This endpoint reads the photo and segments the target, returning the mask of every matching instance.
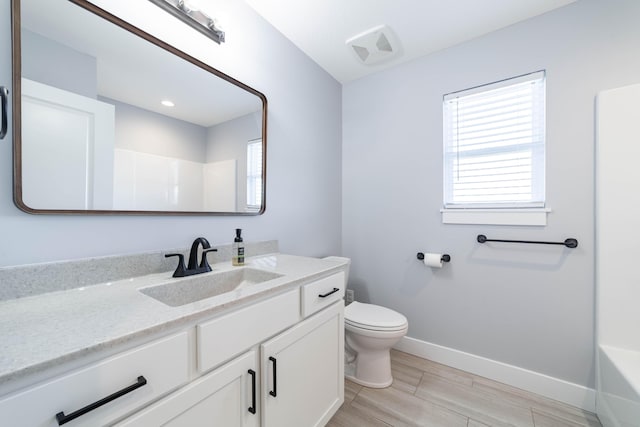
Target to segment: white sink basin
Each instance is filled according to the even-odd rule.
[[[174,307],[180,306],[205,299],[281,277],[281,274],[250,268],[244,267],[226,271],[209,273],[183,278],[176,278],[169,282],[154,286],[139,289],[140,292],[165,304]]]

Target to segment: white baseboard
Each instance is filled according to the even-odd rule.
[[[595,413],[596,390],[550,376],[461,351],[408,337],[404,337],[395,347],[398,350],[462,370],[553,399]]]

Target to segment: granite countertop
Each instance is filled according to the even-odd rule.
[[[159,273],[11,300],[0,301],[0,336],[2,340],[2,351],[0,355],[0,385],[29,374],[40,372],[57,365],[156,333],[200,320],[232,308],[343,270],[347,267],[346,259],[322,259],[280,254],[270,254],[248,258],[245,266],[281,274],[281,277],[235,290],[203,300],[177,307],[171,307],[141,293],[138,289],[178,279],[171,277],[172,272]],[[235,268],[228,261],[211,265],[215,271],[196,276],[202,277]]]

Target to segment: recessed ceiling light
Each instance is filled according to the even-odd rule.
[[[163,100],[162,99],[161,104],[167,107],[174,107],[175,105],[172,101],[168,100]]]

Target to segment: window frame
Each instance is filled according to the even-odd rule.
[[[251,146],[259,146],[261,153],[261,159],[264,154],[263,151],[262,138],[259,138],[247,141],[247,195],[246,200],[247,206],[247,210],[252,212],[261,210],[262,204],[262,198],[263,192],[261,187],[265,184],[262,180],[262,169],[263,165],[262,162],[258,162],[257,165],[259,170],[252,171],[251,164],[252,160],[251,151]],[[248,203],[251,195],[260,200],[258,204],[254,204]],[[258,189],[255,182],[260,182],[260,188]]]
[[[546,81],[547,75],[545,70],[537,71],[455,92],[444,94],[442,102],[443,124],[443,206],[441,210],[443,223],[458,224],[521,225],[546,225],[547,214],[551,211],[546,206],[546,167]],[[493,201],[464,203],[452,201],[454,164],[450,156],[458,156],[459,151],[450,149],[452,140],[447,132],[454,127],[453,122],[447,122],[446,107],[452,100],[489,92],[528,82],[541,81],[541,106],[531,114],[542,114],[534,119],[541,123],[541,134],[538,142],[531,141],[532,150],[542,150],[541,154],[531,153],[532,168],[537,166],[537,170],[530,173],[539,175],[531,178],[533,186],[538,185],[537,190],[532,190],[532,195],[539,195],[541,200],[530,201]],[[488,152],[501,153],[512,152],[516,144],[497,149],[493,148],[485,150]],[[536,165],[535,161],[542,162]],[[477,152],[482,153],[482,149]]]

